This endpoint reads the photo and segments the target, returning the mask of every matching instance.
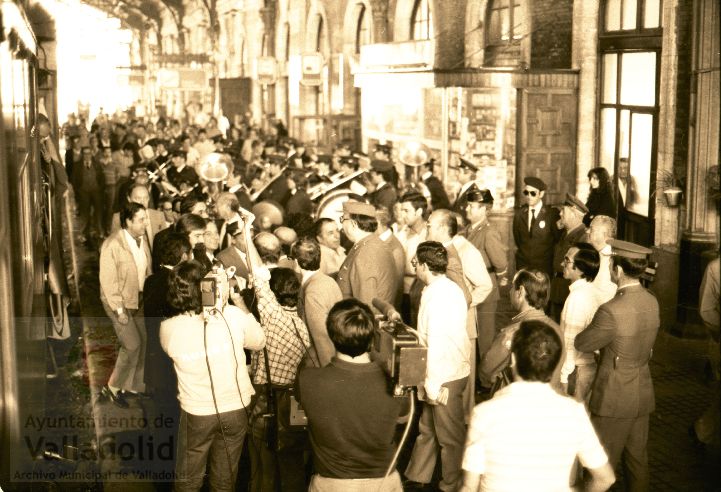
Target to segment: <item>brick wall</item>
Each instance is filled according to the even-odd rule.
[[[531,65],[531,69],[562,69],[571,68],[572,38],[573,0],[536,0],[531,3]]]

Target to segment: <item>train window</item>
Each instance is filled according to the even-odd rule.
[[[28,105],[27,105],[29,94],[27,88],[28,75],[26,61],[22,60],[14,60],[13,65],[13,70],[14,114],[16,142],[18,152],[27,152],[27,121],[26,121]]]

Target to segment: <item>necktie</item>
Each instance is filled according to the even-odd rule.
[[[142,237],[136,237],[135,239],[136,243],[139,248],[142,246]]]
[[[531,211],[532,216],[531,220],[529,224],[529,231],[531,237],[532,235],[533,225],[534,225],[536,218],[536,211],[534,207]]]

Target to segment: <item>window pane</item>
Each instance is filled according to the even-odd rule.
[[[653,136],[653,116],[649,114],[642,114],[634,113],[631,118],[632,131],[629,186],[630,188],[629,199],[626,205],[627,209],[633,212],[647,217],[649,212],[649,199],[651,164]]]
[[[606,3],[606,17],[605,22],[607,31],[615,31],[620,29],[621,7],[621,0],[608,0]]]
[[[501,16],[501,39],[505,41],[509,40],[510,28],[510,17],[508,9],[504,9],[499,12]]]
[[[620,114],[619,129],[618,128],[619,148],[619,159],[625,158],[629,157],[630,148],[629,144],[630,140],[630,110],[622,110]]]
[[[636,29],[637,0],[623,0],[623,24],[622,29],[626,30],[629,29]]]
[[[432,14],[429,8],[428,7],[427,20],[427,34],[426,39],[433,39],[434,35],[433,23],[433,19]]]
[[[644,28],[656,28],[660,26],[660,4],[659,0],[645,0],[644,19]]]
[[[618,55],[614,53],[603,55],[603,92],[602,103],[613,104],[616,104],[617,82],[617,63]]]
[[[490,11],[488,26],[488,32],[489,44],[497,44],[500,40],[501,35],[500,18],[500,12],[496,10]]]
[[[616,110],[612,108],[605,108],[601,110],[600,133],[600,165],[609,170],[609,174],[614,174],[614,159],[616,136]]]
[[[621,80],[620,103],[624,105],[631,105],[654,106],[656,99],[655,91],[656,87],[656,52],[637,52],[635,53],[625,53],[621,55]]]

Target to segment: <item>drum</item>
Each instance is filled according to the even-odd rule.
[[[337,189],[330,192],[321,198],[316,213],[316,219],[323,218],[329,218],[335,220],[339,223],[343,213],[343,204],[347,201],[351,199],[359,201],[367,201],[363,197],[355,193],[349,189]]]

